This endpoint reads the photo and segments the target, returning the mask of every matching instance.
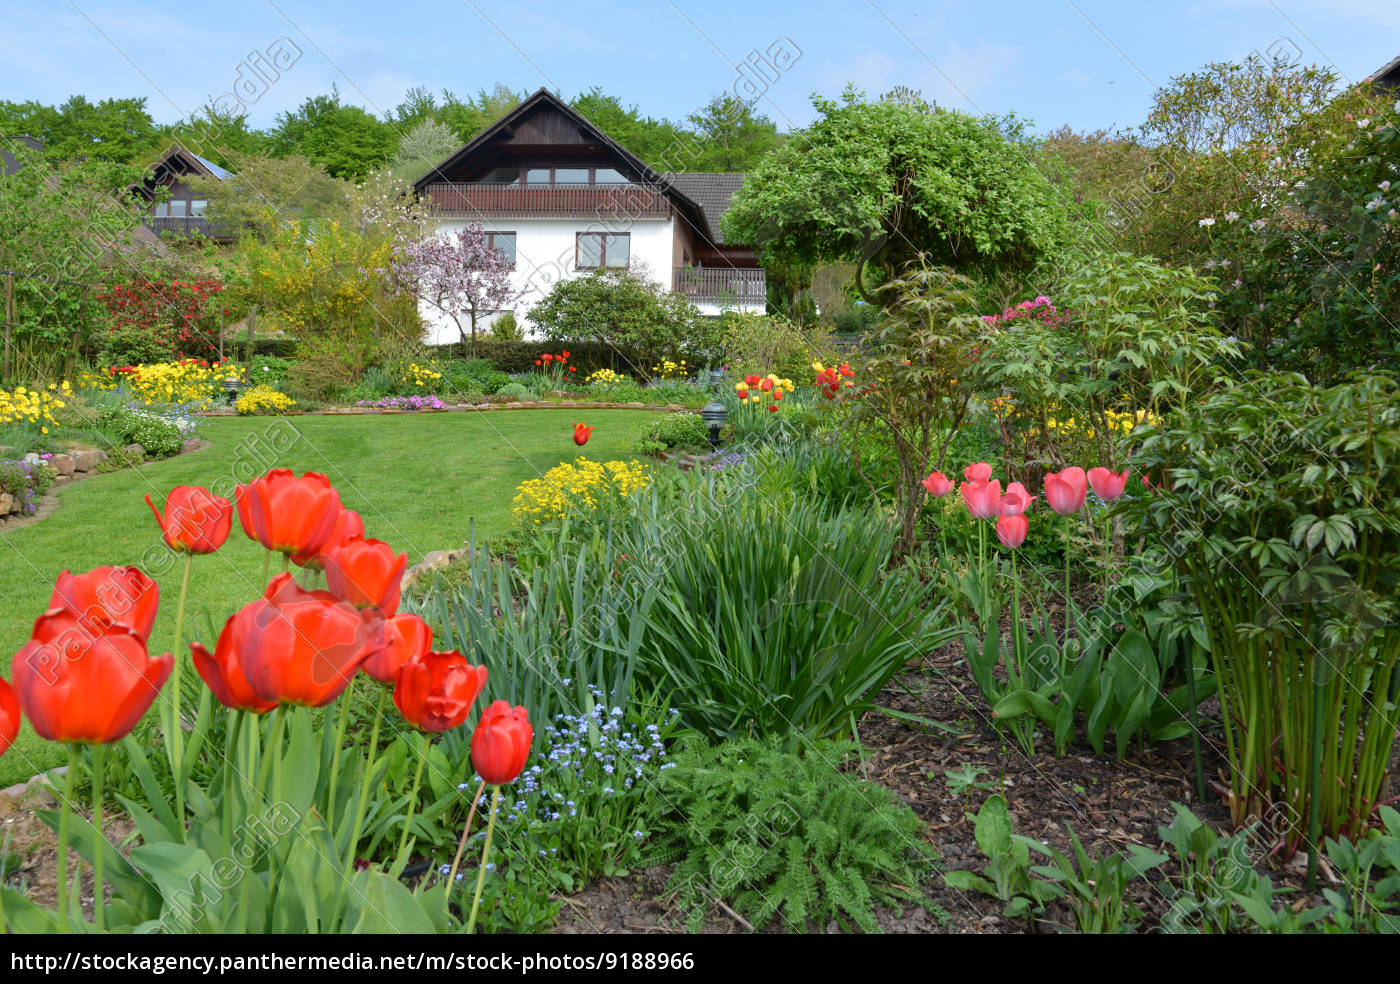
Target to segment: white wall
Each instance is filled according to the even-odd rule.
[[[670,290],[672,282],[674,229],[672,219],[633,219],[621,227],[605,225],[594,219],[503,219],[480,222],[485,232],[516,232],[516,266],[513,277],[515,286],[526,292],[513,311],[527,338],[533,335],[533,327],[528,321],[528,312],[549,293],[556,282],[586,274],[575,269],[576,233],[589,231],[628,232],[631,238],[630,262],[635,269],[643,265],[650,277]],[[419,303],[427,327],[426,337],[429,344],[444,344],[460,341],[460,335],[453,321],[428,304]],[[444,236],[453,234],[472,223],[466,219],[439,219],[438,232]]]

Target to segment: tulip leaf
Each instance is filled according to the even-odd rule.
[[[290,734],[283,766],[284,771],[280,792],[281,800],[291,808],[294,816],[305,816],[314,798],[321,764],[320,750],[312,724],[310,712],[302,707],[291,710],[287,724]]]
[[[60,933],[66,931],[59,923],[54,913],[38,906],[26,896],[7,888],[0,888],[0,913],[3,913],[3,921],[0,925],[0,932],[6,932],[17,935],[35,935]]]
[[[437,932],[438,928],[418,898],[399,881],[381,872],[365,872],[356,878],[356,884],[351,887],[352,917],[357,912],[359,917],[351,931],[357,934],[429,934]]]

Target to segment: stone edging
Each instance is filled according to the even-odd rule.
[[[360,415],[411,415],[456,412],[531,409],[541,410],[560,409],[609,409],[642,410],[653,412],[682,412],[699,413],[677,405],[656,405],[637,402],[631,403],[586,402],[570,401],[555,403],[541,401],[530,403],[513,402],[507,403],[455,404],[439,409],[407,410],[366,407],[348,407],[288,412],[280,415],[287,416],[304,415],[309,416],[320,415],[337,416]],[[235,416],[235,414],[203,412],[200,416],[211,417]],[[259,416],[274,416],[269,413]]]

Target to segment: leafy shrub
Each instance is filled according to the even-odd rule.
[[[796,326],[786,319],[751,313],[727,312],[719,319],[719,333],[724,362],[731,377],[739,378],[747,374],[767,375],[772,372],[781,378],[804,379],[810,377],[810,365],[815,361],[829,361],[838,354],[831,339],[819,329],[807,329]]]
[[[291,397],[268,387],[259,385],[239,395],[234,405],[239,415],[278,414],[295,410],[297,404]]]
[[[538,399],[538,395],[531,389],[522,383],[518,382],[509,382],[496,390],[494,395],[515,401],[533,401]]]
[[[835,920],[849,931],[880,932],[873,907],[917,905],[939,914],[919,887],[930,881],[934,864],[921,821],[887,789],[837,770],[860,754],[859,745],[828,742],[805,743],[802,755],[773,743],[746,739],[713,747],[692,741],[674,756],[675,768],[660,772],[649,802],[651,826],[665,831],[655,845],[655,860],[675,863],[669,884],[692,932],[700,931],[712,898],[722,899],[760,930],[776,916],[794,933]]]
[[[103,365],[120,366],[161,363],[173,359],[176,354],[175,346],[162,335],[134,327],[112,329],[101,337],[97,352],[98,361]]]
[[[689,450],[703,450],[709,448],[708,429],[700,417],[691,413],[670,413],[658,416],[648,425],[640,439],[642,448],[647,451],[677,448]]]
[[[45,461],[35,464],[21,460],[0,460],[0,492],[11,495],[20,505],[22,514],[33,514],[36,510],[39,499],[50,489],[56,476],[56,471]]]
[[[523,331],[519,325],[513,312],[505,312],[497,317],[491,324],[490,328],[491,336],[501,341],[519,341],[523,339]]]
[[[97,415],[95,426],[116,445],[140,444],[149,457],[164,457],[179,453],[187,436],[193,433],[192,422],[185,418],[174,416],[167,417],[151,411],[138,409],[128,406],[104,407]],[[182,422],[192,426],[182,427]]]
[[[288,371],[293,364],[291,360],[273,355],[255,355],[248,367],[248,377],[258,384],[277,384],[285,381]]]
[[[1400,443],[1400,386],[1391,374],[1360,376],[1329,389],[1285,373],[1252,373],[1208,396],[1188,412],[1141,431],[1140,460],[1149,475],[1167,486],[1123,502],[1129,521],[1159,536],[1201,613],[1219,686],[1232,784],[1231,810],[1237,825],[1266,811],[1276,797],[1288,804],[1290,845],[1299,845],[1315,801],[1323,833],[1356,837],[1385,796],[1394,735],[1400,718],[1400,635],[1393,628],[1400,613],[1400,530],[1390,518],[1400,510],[1400,471],[1393,452]]]

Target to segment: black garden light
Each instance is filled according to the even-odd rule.
[[[719,435],[721,430],[727,421],[727,408],[723,403],[715,401],[708,404],[701,410],[701,416],[709,430],[711,447],[717,450],[720,444]]]
[[[244,385],[242,381],[235,377],[231,377],[224,380],[224,387],[229,405],[235,403],[238,395]]]

